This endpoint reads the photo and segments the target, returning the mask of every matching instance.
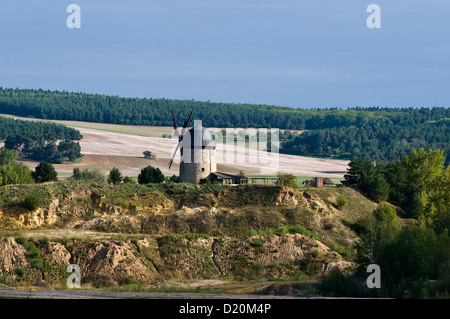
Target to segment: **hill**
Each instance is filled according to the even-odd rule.
[[[65,275],[63,269],[70,262],[79,264],[83,272],[83,283],[97,287],[136,282],[151,284],[176,279],[202,280],[207,279],[219,279],[260,280],[266,278],[307,278],[320,275],[335,266],[343,268],[355,267],[353,245],[359,238],[351,227],[359,218],[372,212],[376,205],[351,188],[295,190],[286,187],[270,186],[231,187],[219,185],[207,187],[195,185],[103,185],[65,181],[36,185],[1,187],[0,192],[0,242],[1,250],[0,272],[4,282],[14,285],[23,285],[40,277],[55,286],[64,288]],[[41,262],[36,264],[28,256],[26,243],[22,245],[15,240],[19,237],[24,237],[38,248]],[[39,194],[40,204],[36,210],[30,212],[20,204],[30,194]],[[341,210],[335,209],[334,200],[342,192],[350,199],[347,206]],[[23,269],[24,274],[19,275],[16,269]],[[11,259],[12,254],[21,258]]]

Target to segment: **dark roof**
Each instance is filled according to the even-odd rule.
[[[239,175],[234,175],[226,173],[218,172],[212,172],[211,174],[224,179],[245,179],[248,177],[244,177]]]
[[[197,144],[203,148],[213,149],[217,146],[213,139],[211,135],[205,128],[200,125],[198,125],[186,131],[186,132],[183,137],[183,147],[188,147],[193,148],[198,145]],[[201,143],[198,139],[198,142],[196,144],[197,139],[195,135],[200,133],[201,135]]]

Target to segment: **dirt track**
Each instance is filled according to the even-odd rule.
[[[153,292],[113,292],[105,291],[83,290],[50,291],[41,291],[19,290],[4,287],[0,287],[0,298],[40,299],[298,299],[298,297],[290,296],[257,295],[225,294],[186,293],[175,293]]]

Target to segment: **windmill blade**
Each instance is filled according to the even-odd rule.
[[[190,111],[188,116],[184,123],[180,134],[178,136],[178,131],[176,123],[176,119],[175,112],[173,109],[172,112],[174,123],[174,128],[179,139],[179,141],[174,152],[173,153],[171,160],[169,162],[169,169],[170,169],[178,150],[180,147],[182,143],[183,137],[190,121],[192,116],[192,111]]]
[[[174,130],[177,130],[177,121],[175,111],[173,108],[172,110],[173,124]]]
[[[187,118],[184,123],[183,128],[184,129],[186,129],[187,125],[188,125],[190,120],[192,116],[192,112],[191,110]]]
[[[172,164],[173,164],[174,159],[181,144],[181,140],[180,143],[179,141],[174,152],[173,153],[171,160],[169,162],[169,169],[170,169]]]
[[[191,110],[188,116],[183,125],[183,127],[181,131],[181,134],[179,136],[179,141],[181,142],[182,140],[188,125],[192,116],[192,112]]]
[[[179,130],[177,124],[177,120],[176,116],[175,111],[173,108],[171,112],[172,113],[173,123],[174,132],[175,136],[179,137]]]

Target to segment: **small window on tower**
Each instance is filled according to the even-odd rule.
[[[205,170],[205,168],[202,168],[202,172],[206,171]]]

